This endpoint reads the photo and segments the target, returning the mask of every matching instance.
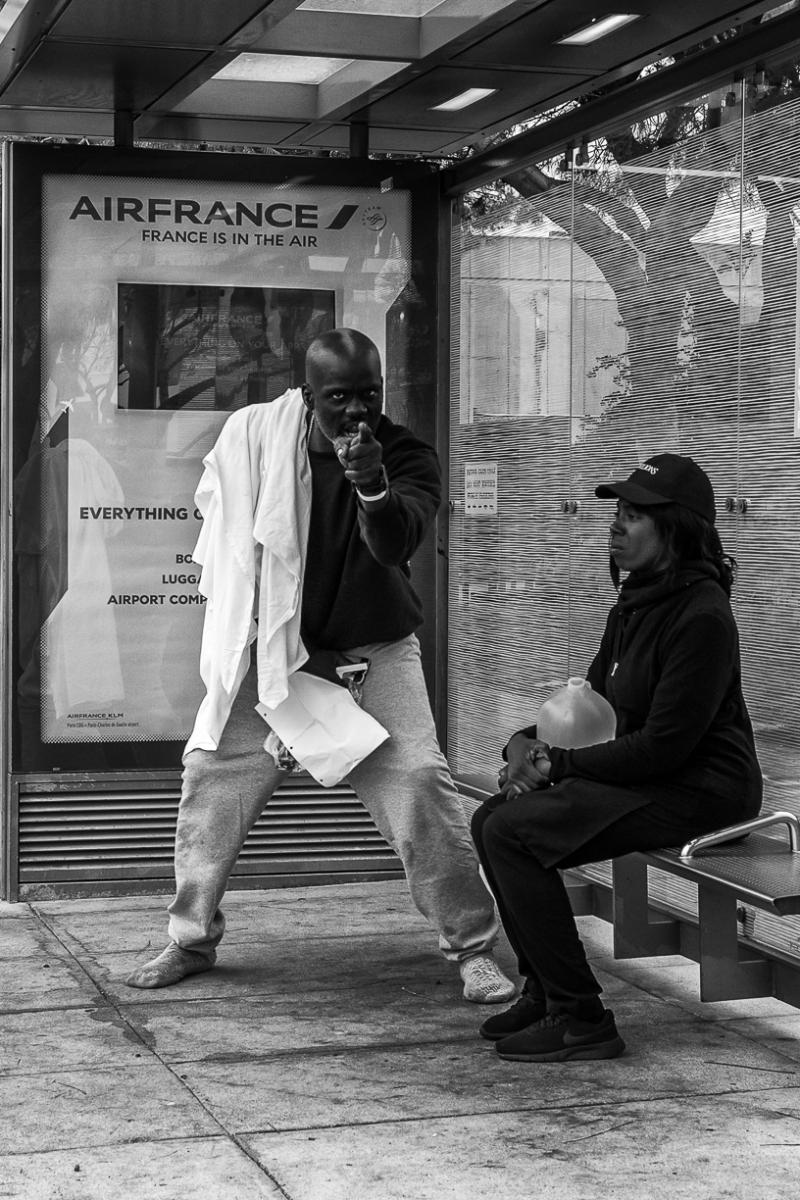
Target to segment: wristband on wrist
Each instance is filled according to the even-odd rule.
[[[370,502],[379,500],[384,498],[388,495],[389,489],[389,481],[384,467],[382,464],[375,484],[379,490],[375,492],[363,492],[357,485],[355,489],[357,496],[363,501]]]

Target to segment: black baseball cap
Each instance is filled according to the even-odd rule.
[[[602,498],[618,497],[638,507],[675,503],[703,517],[713,523],[716,515],[714,493],[709,477],[692,458],[664,452],[650,458],[640,467],[634,470],[626,480],[599,485],[595,490],[595,495]]]

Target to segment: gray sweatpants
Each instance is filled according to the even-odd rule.
[[[498,935],[498,925],[493,899],[481,879],[468,822],[438,743],[421,667],[418,641],[413,635],[399,641],[356,647],[344,655],[349,661],[370,660],[361,703],[388,731],[391,736],[352,772],[348,780],[381,833],[401,858],[414,904],[439,934],[439,945],[446,958],[458,961],[490,950]],[[255,711],[256,683],[254,667],[243,682],[216,752],[194,750],[185,755],[175,852],[176,897],[170,907],[169,937],[180,946],[207,954],[221,941],[225,923],[220,904],[241,847],[283,775],[262,747],[269,728]]]

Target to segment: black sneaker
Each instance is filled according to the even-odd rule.
[[[594,1060],[614,1058],[623,1052],[625,1045],[617,1030],[612,1011],[605,1010],[602,1019],[597,1022],[582,1021],[567,1013],[548,1014],[536,1024],[499,1041],[496,1046],[497,1053],[505,1060],[528,1062],[541,1062],[575,1060]]]
[[[546,1003],[544,999],[535,998],[523,992],[512,1006],[501,1013],[488,1018],[479,1028],[480,1035],[488,1040],[495,1041],[506,1038],[510,1035],[516,1033],[541,1020],[546,1015]]]

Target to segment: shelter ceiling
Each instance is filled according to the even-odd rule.
[[[544,111],[637,74],[646,64],[697,44],[775,7],[777,2],[745,3],[740,0],[623,0],[297,0],[8,0],[0,6],[0,134],[110,138],[120,126],[114,114],[130,114],[134,138],[192,143],[243,144],[291,152],[353,149],[356,130],[360,148],[393,155],[445,156]],[[559,39],[614,11],[639,14],[623,28],[589,45],[564,45]],[[467,107],[452,112],[436,107],[469,88],[485,88],[488,95]],[[274,77],[268,81],[254,77],[264,68]]]

